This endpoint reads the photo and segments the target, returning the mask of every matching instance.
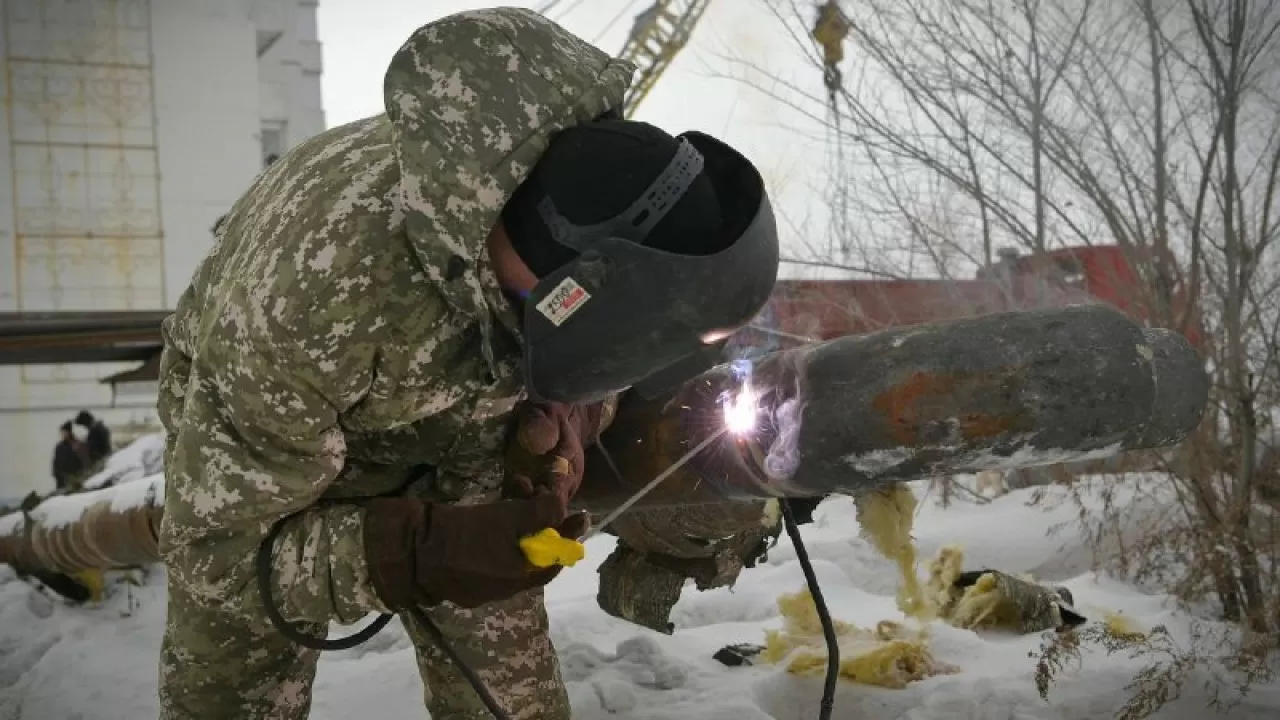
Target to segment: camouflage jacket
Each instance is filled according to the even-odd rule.
[[[298,145],[259,176],[221,224],[218,240],[164,325],[160,412],[167,433],[165,510],[160,542],[170,581],[234,610],[261,613],[254,580],[254,552],[273,524],[289,515],[276,542],[273,576],[276,602],[289,621],[350,622],[382,607],[371,589],[361,546],[363,511],[357,504],[323,501],[396,492],[423,466],[434,468],[435,487],[450,499],[465,501],[499,486],[501,444],[512,409],[523,396],[518,319],[500,294],[484,245],[508,197],[527,175],[556,132],[620,107],[634,67],[609,56],[529,10],[505,8],[456,14],[418,29],[395,55],[385,76],[385,114],[329,130]]]

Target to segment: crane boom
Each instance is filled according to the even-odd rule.
[[[657,0],[648,9],[637,15],[631,32],[619,56],[635,64],[638,69],[638,77],[624,101],[623,114],[629,118],[651,90],[663,73],[686,44],[694,28],[712,0]]]

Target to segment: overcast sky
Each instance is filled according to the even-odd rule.
[[[826,166],[818,129],[780,104],[734,80],[714,77],[718,74],[744,72],[725,56],[747,57],[792,76],[795,86],[814,91],[821,86],[820,71],[806,65],[799,47],[785,34],[762,0],[712,0],[689,44],[640,107],[635,118],[653,123],[673,133],[698,129],[726,140],[750,157],[764,173],[781,216],[779,227],[792,254],[804,256],[803,241],[820,242],[823,220],[817,218],[813,198],[820,195]],[[453,12],[498,4],[540,7],[544,2],[483,2],[460,0],[320,0],[319,27],[324,53],[323,93],[328,125],[332,126],[382,112],[382,77],[390,58],[414,29]],[[562,0],[548,14],[571,31],[614,55],[622,48],[635,14],[649,6],[649,0]]]

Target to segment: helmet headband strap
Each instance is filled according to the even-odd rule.
[[[589,249],[598,238],[606,236],[621,237],[638,243],[642,242],[687,191],[703,168],[705,161],[702,155],[687,138],[680,138],[674,155],[662,172],[632,205],[614,217],[593,225],[576,225],[567,220],[557,209],[552,199],[547,194],[538,202],[537,211],[556,242],[581,253]]]

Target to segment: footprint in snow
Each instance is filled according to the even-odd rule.
[[[638,636],[619,643],[615,654],[610,655],[589,645],[577,643],[565,647],[560,651],[562,673],[567,682],[587,684],[591,689],[600,708],[610,713],[629,712],[637,708],[641,700],[636,689],[668,691],[686,687],[689,677],[688,668],[681,662],[668,656],[653,638]]]

